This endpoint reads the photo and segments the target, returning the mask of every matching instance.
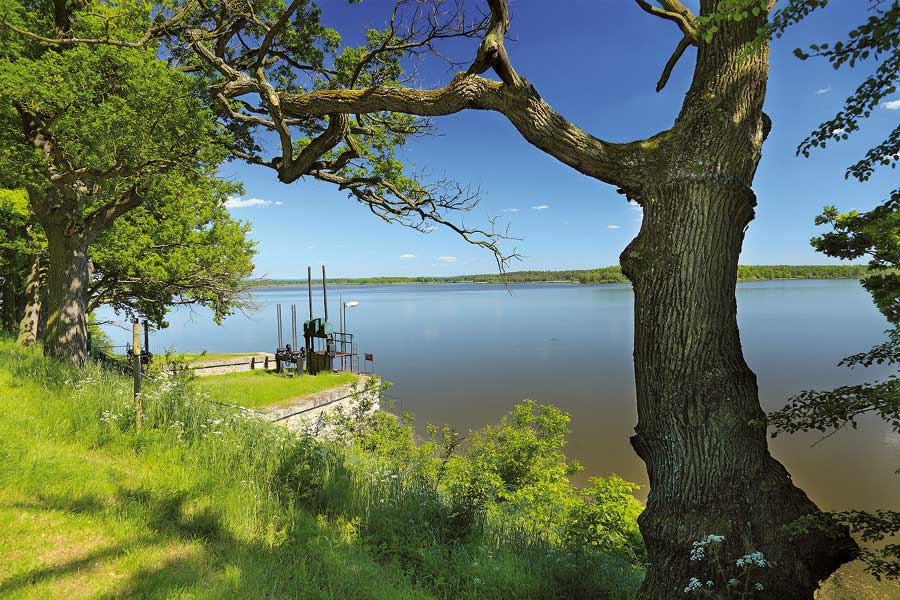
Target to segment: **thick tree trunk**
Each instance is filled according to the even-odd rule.
[[[34,260],[25,286],[24,305],[24,310],[20,320],[17,340],[17,344],[25,346],[33,344],[38,340],[40,335],[39,326],[41,311],[42,297],[44,285],[44,274],[41,256],[37,255]]]
[[[754,199],[751,190],[707,183],[677,182],[648,189],[644,197],[645,215],[641,233],[623,254],[622,264],[635,286],[635,364],[639,419],[632,445],[647,465],[651,493],[640,523],[651,561],[641,599],[685,598],[684,589],[691,576],[714,581],[723,590],[725,583],[708,562],[690,561],[691,543],[712,534],[724,536],[723,561],[730,576],[737,575],[736,558],[758,549],[772,565],[754,571],[751,579],[765,587],[755,598],[812,598],[816,585],[852,556],[856,546],[844,534],[835,540],[819,532],[792,539],[782,526],[819,509],[792,483],[788,472],[768,452],[765,428],[752,423],[763,419],[755,376],[743,359],[736,320],[735,288],[737,265],[744,229],[753,214]]]
[[[44,334],[44,350],[46,355],[82,366],[87,361],[87,327],[86,294],[89,284],[89,262],[87,252],[88,243],[85,237],[69,231],[56,231],[45,226],[48,243],[47,295],[43,312],[46,316],[46,330]]]
[[[764,17],[723,24],[710,42],[700,41],[694,78],[674,128],[660,142],[659,156],[640,188],[628,191],[645,208],[641,232],[620,256],[623,270],[633,283],[635,295],[635,367],[639,421],[631,444],[647,466],[651,486],[647,506],[639,520],[651,563],[639,598],[646,600],[684,598],[689,579],[695,576],[703,583],[711,580],[720,593],[727,584],[708,561],[691,561],[692,543],[713,534],[724,536],[721,559],[728,578],[741,575],[734,561],[753,550],[762,552],[770,566],[753,570],[751,581],[764,587],[752,597],[800,600],[811,599],[819,582],[856,554],[857,547],[845,530],[791,537],[783,527],[800,517],[820,511],[791,481],[789,473],[769,454],[755,376],[743,359],[736,319],[736,272],[745,228],[753,218],[756,201],[751,187],[767,126],[762,110],[768,73],[768,51],[754,42]],[[717,0],[702,0],[703,14],[715,13]]]

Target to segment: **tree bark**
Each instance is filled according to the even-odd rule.
[[[648,504],[639,521],[651,561],[640,599],[684,598],[684,589],[691,576],[725,585],[710,564],[690,561],[691,543],[712,534],[724,535],[723,562],[736,575],[735,559],[758,549],[772,565],[752,572],[752,581],[762,583],[765,591],[754,597],[811,599],[820,581],[853,556],[855,546],[844,531],[836,540],[819,532],[792,539],[782,527],[803,516],[819,510],[793,483],[785,468],[768,453],[765,428],[751,423],[763,420],[755,376],[743,359],[736,319],[735,291],[737,264],[744,228],[752,217],[755,202],[751,191],[706,183],[676,182],[647,191],[642,232],[623,254],[622,263],[635,288],[635,366],[639,420],[632,444],[647,466],[650,482]]]
[[[87,250],[89,240],[71,227],[57,229],[45,226],[48,244],[47,296],[43,311],[46,316],[46,329],[44,337],[44,351],[46,355],[82,366],[87,361],[87,323],[86,300],[89,283],[89,262]]]
[[[684,598],[689,577],[713,581],[721,592],[726,584],[709,562],[690,560],[692,543],[713,534],[725,536],[720,555],[728,577],[740,575],[734,560],[752,551],[761,551],[771,566],[753,570],[750,580],[764,585],[754,598],[811,599],[819,582],[855,555],[857,548],[846,530],[790,536],[783,526],[820,509],[794,484],[785,468],[769,454],[763,421],[765,416],[759,403],[756,379],[743,357],[736,319],[735,287],[738,261],[745,229],[754,216],[755,196],[750,187],[760,157],[766,119],[762,112],[768,69],[767,48],[751,45],[761,21],[725,24],[712,41],[699,44],[695,76],[671,135],[663,143],[656,166],[639,189],[629,191],[645,209],[641,231],[620,256],[623,270],[633,283],[635,296],[635,369],[639,421],[631,444],[647,466],[651,492],[639,522],[651,562],[639,597],[643,600]],[[703,8],[708,14],[716,3],[704,0]]]
[[[27,346],[35,343],[40,336],[39,327],[41,311],[41,302],[44,285],[44,273],[42,260],[39,254],[34,259],[25,287],[24,310],[19,325],[17,344]]]

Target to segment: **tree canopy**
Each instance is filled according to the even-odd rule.
[[[119,4],[19,2],[7,0],[2,3],[2,45],[0,65],[0,186],[27,190],[31,210],[47,242],[46,301],[42,309],[48,321],[44,349],[56,357],[83,362],[86,350],[86,310],[92,298],[137,311],[161,322],[167,303],[189,301],[210,305],[220,318],[235,305],[242,278],[250,274],[251,248],[245,240],[246,228],[232,221],[220,203],[238,187],[217,177],[217,169],[228,155],[228,133],[217,122],[207,103],[204,82],[162,59],[158,42],[131,48],[108,44],[52,47],[11,30],[21,25],[44,35],[85,36],[108,35],[137,40],[154,21],[154,5],[141,2]],[[207,243],[220,243],[221,255],[213,256]],[[122,223],[121,219],[143,206],[144,212]],[[204,274],[185,275],[190,268],[205,270]]]
[[[89,310],[106,304],[118,311],[148,318],[159,326],[165,326],[165,316],[170,307],[180,304],[194,304],[209,307],[217,323],[236,309],[248,306],[249,300],[243,294],[253,269],[252,258],[255,253],[255,242],[249,239],[250,225],[232,219],[224,205],[224,195],[232,186],[223,185],[221,190],[192,186],[175,189],[128,213],[98,238],[89,249],[94,268],[90,291]]]

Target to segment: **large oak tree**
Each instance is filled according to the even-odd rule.
[[[26,189],[33,213],[47,241],[46,298],[40,309],[46,316],[44,350],[51,356],[80,364],[87,358],[87,305],[90,283],[89,246],[126,213],[180,185],[185,189],[214,185],[215,171],[225,155],[212,115],[205,110],[195,81],[158,58],[155,48],[125,50],[114,46],[48,47],[3,28],[0,61],[0,186]],[[110,8],[98,5],[86,10],[83,2],[8,1],[2,4],[5,19],[16,28],[16,23],[54,36],[89,35],[104,31],[123,36],[139,34],[150,21],[149,12],[136,5],[111,20]]]

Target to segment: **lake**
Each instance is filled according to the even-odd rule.
[[[572,439],[566,453],[586,466],[583,477],[615,473],[646,486],[644,464],[634,455],[628,440],[636,421],[633,369],[633,295],[629,285],[519,284],[507,289],[500,285],[448,284],[440,285],[338,286],[329,287],[329,316],[337,324],[339,294],[360,304],[347,310],[349,330],[356,335],[360,352],[373,353],[376,372],[395,385],[387,392],[402,409],[415,413],[418,423],[447,423],[462,431],[495,422],[519,400],[526,398],[559,406],[571,414]],[[787,397],[804,389],[822,389],[884,377],[891,371],[881,368],[851,370],[835,365],[842,357],[866,350],[883,340],[887,322],[874,307],[867,292],[854,280],[803,280],[742,283],[737,290],[739,320],[746,359],[757,374],[763,407],[768,411],[780,408]],[[877,419],[864,419],[857,430],[842,431],[813,447],[821,434],[794,435],[770,440],[773,453],[787,466],[797,484],[824,508],[835,510],[853,507],[867,510],[900,506],[900,479],[892,474],[900,465],[900,437]],[[282,302],[285,319],[285,341],[289,342],[290,304],[296,302],[300,323],[309,315],[306,287],[256,289],[253,296],[260,309],[249,315],[237,314],[216,327],[206,311],[180,308],[170,315],[170,328],[151,334],[151,349],[157,353],[170,348],[183,352],[274,351],[277,342],[275,305]],[[124,343],[130,335],[121,328],[107,327],[116,343]],[[313,289],[316,315],[321,316],[321,287]]]

